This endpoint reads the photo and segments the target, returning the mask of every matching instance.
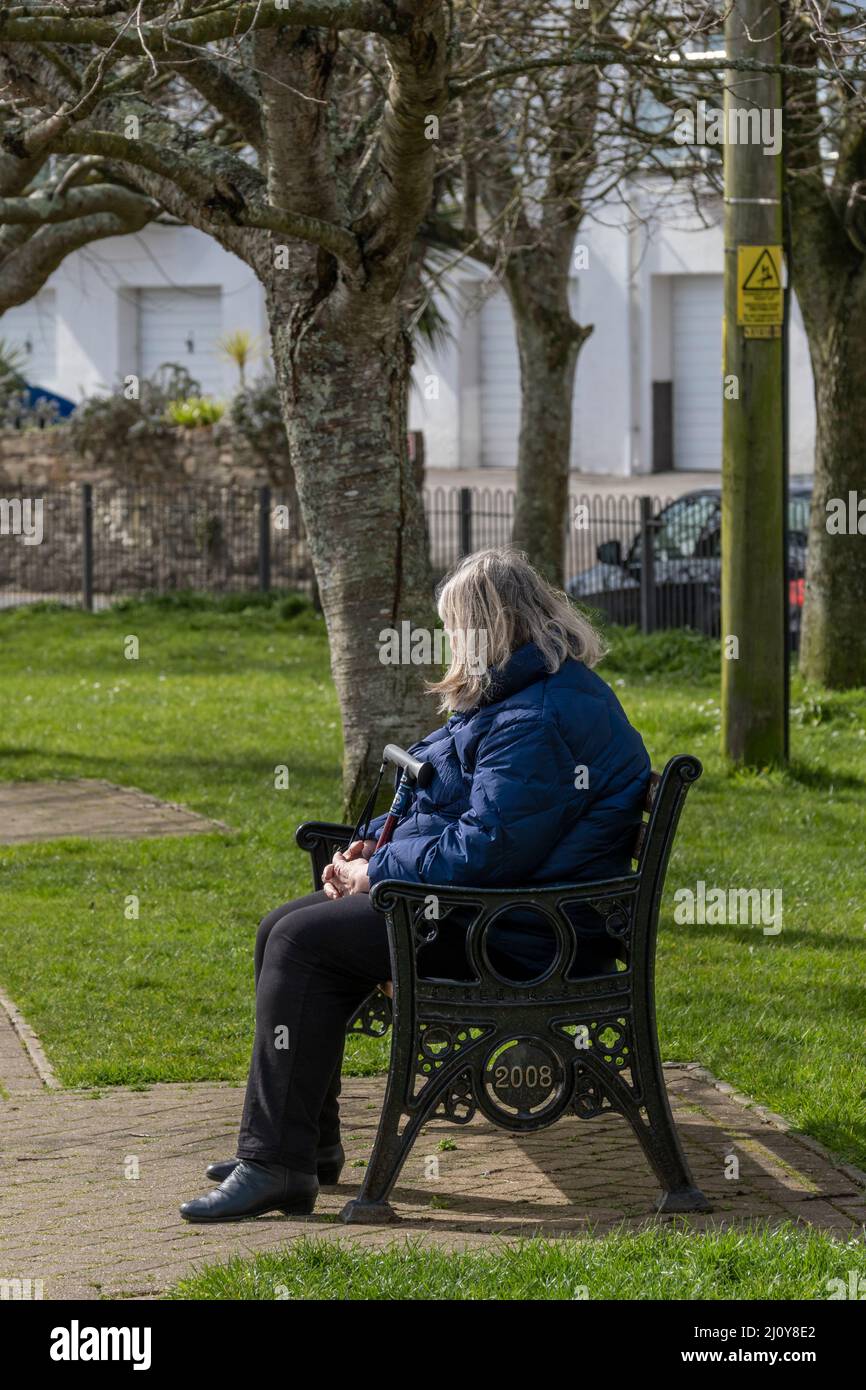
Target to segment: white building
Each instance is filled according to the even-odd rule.
[[[723,245],[720,225],[688,230],[685,219],[666,212],[664,224],[628,228],[618,207],[606,222],[588,222],[578,239],[587,265],[572,277],[573,310],[581,323],[595,325],[577,364],[572,470],[623,478],[663,471],[716,473],[721,462],[721,338]],[[28,380],[75,400],[114,385],[130,371],[146,376],[165,361],[180,361],[201,383],[205,394],[229,396],[237,384],[237,368],[220,353],[217,340],[234,329],[247,329],[266,343],[267,327],[262,290],[249,268],[200,232],[188,227],[152,226],[137,234],[100,242],[69,256],[34,300],[2,315],[0,336],[26,353]],[[450,342],[436,354],[420,349],[409,424],[424,433],[426,465],[433,473],[483,470],[500,482],[515,465],[519,419],[518,361],[510,308],[503,292],[479,294],[485,273],[466,262],[453,272],[460,291],[442,308],[450,324]],[[790,337],[791,473],[812,472],[815,424],[811,372],[801,319],[795,304]]]

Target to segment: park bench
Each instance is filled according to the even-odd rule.
[[[371,902],[386,918],[394,982],[393,1003],[379,989],[371,994],[348,1025],[348,1032],[382,1036],[393,1022],[390,1068],[378,1132],[359,1195],[340,1213],[343,1222],[376,1224],[396,1219],[388,1197],[422,1125],[436,1117],[466,1125],[479,1109],[490,1121],[512,1133],[540,1130],[567,1113],[587,1120],[614,1111],[628,1119],[663,1189],[656,1210],[666,1213],[711,1210],[706,1198],[694,1183],[674,1125],[663,1076],[656,1025],[654,974],[659,907],[675,831],[688,789],[703,773],[698,759],[679,754],[649,780],[645,810],[633,853],[635,870],[619,878],[577,884],[507,889],[440,886],[387,880],[372,886]],[[511,980],[491,965],[484,941],[489,927],[518,910],[540,913],[555,937],[556,957],[534,980]],[[419,971],[418,952],[435,931],[447,930],[449,913],[456,909],[473,914],[467,934],[467,960],[474,979],[459,981],[427,978]],[[601,914],[618,962],[613,972],[576,976],[569,970],[578,947],[564,907],[588,904]],[[350,826],[309,821],[297,830],[296,843],[311,854],[314,885],[320,887],[322,870],[353,832]],[[430,895],[436,899],[438,920],[429,920]]]

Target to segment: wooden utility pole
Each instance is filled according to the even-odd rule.
[[[722,751],[737,763],[758,767],[785,761],[785,681],[783,496],[782,233],[781,76],[728,69],[725,75],[724,223],[725,279],[722,506]],[[780,5],[764,0],[733,0],[725,22],[726,56],[780,63]]]

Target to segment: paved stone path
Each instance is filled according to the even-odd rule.
[[[573,1117],[533,1136],[510,1136],[478,1118],[465,1128],[434,1121],[420,1135],[392,1198],[401,1219],[397,1227],[343,1228],[334,1218],[357,1187],[373,1142],[384,1079],[348,1079],[343,1086],[343,1128],[348,1160],[339,1188],[322,1191],[314,1217],[297,1219],[275,1216],[213,1228],[188,1226],[177,1216],[178,1203],[208,1188],[202,1174],[207,1161],[232,1154],[242,1099],[241,1088],[215,1084],[159,1085],[143,1090],[61,1091],[31,1029],[0,992],[0,1280],[40,1281],[44,1299],[152,1298],[205,1263],[277,1248],[304,1234],[383,1245],[411,1234],[455,1249],[515,1237],[602,1234],[618,1224],[633,1227],[667,1219],[654,1215],[657,1184],[627,1123],[614,1114],[587,1123]],[[686,1218],[694,1228],[789,1219],[847,1236],[866,1227],[866,1175],[834,1161],[820,1148],[692,1063],[666,1067],[669,1095],[696,1180],[713,1202],[714,1214]],[[103,781],[0,784],[0,842],[9,844],[71,835],[135,837],[228,829],[179,807]]]
[[[383,1078],[346,1079],[342,1098],[343,1130],[348,1159],[339,1188],[323,1191],[312,1218],[274,1216],[210,1229],[183,1224],[176,1211],[180,1202],[207,1189],[204,1165],[233,1152],[242,1100],[242,1088],[217,1084],[163,1084],[143,1090],[65,1091],[59,1089],[36,1036],[8,999],[0,993],[0,1279],[40,1281],[43,1298],[153,1298],[202,1264],[280,1247],[303,1234],[382,1245],[412,1235],[454,1248],[537,1234],[551,1238],[604,1233],[620,1223],[632,1228],[668,1219],[654,1215],[657,1184],[627,1123],[614,1114],[586,1122],[573,1117],[535,1135],[512,1136],[479,1119],[464,1128],[434,1121],[421,1133],[392,1198],[401,1220],[397,1227],[367,1228],[335,1225],[336,1214],[357,1188],[373,1141],[384,1085]],[[747,1100],[694,1064],[670,1064],[665,1072],[673,1109],[696,1180],[714,1204],[713,1214],[685,1218],[695,1227],[789,1219],[846,1236],[866,1228],[866,1175],[834,1161],[814,1142],[789,1130],[782,1119]],[[442,1139],[456,1146],[440,1151]]]
[[[339,1188],[322,1192],[314,1217],[297,1219],[275,1216],[210,1229],[185,1225],[176,1213],[179,1202],[208,1188],[202,1172],[207,1161],[232,1154],[242,1097],[240,1088],[219,1084],[160,1085],[141,1091],[114,1088],[98,1093],[51,1090],[42,1086],[8,1020],[0,1030],[0,1073],[6,1089],[0,1104],[0,1278],[41,1280],[43,1298],[152,1298],[202,1264],[280,1247],[303,1234],[381,1244],[412,1235],[456,1248],[537,1233],[550,1238],[604,1232],[620,1222],[632,1227],[666,1219],[653,1215],[657,1185],[626,1122],[613,1115],[587,1122],[572,1118],[532,1136],[510,1136],[479,1120],[464,1128],[433,1122],[421,1134],[393,1197],[401,1222],[397,1227],[348,1228],[334,1224],[336,1213],[355,1190],[372,1143],[383,1089],[383,1079],[346,1079],[342,1107],[348,1162]],[[866,1187],[855,1170],[838,1167],[819,1149],[721,1087],[697,1066],[685,1064],[667,1067],[669,1093],[696,1179],[715,1205],[714,1215],[688,1217],[694,1227],[788,1218],[847,1236],[866,1224]],[[725,1178],[731,1153],[739,1159],[739,1180]],[[439,1141],[447,1137],[457,1147],[440,1152]]]
[[[227,826],[198,815],[181,806],[163,801],[135,789],[122,788],[100,779],[73,779],[66,781],[0,783],[0,845],[49,840],[65,836],[83,836],[97,838],[134,838],[227,831]]]

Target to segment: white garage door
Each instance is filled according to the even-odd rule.
[[[480,395],[481,465],[489,467],[516,467],[521,419],[520,368],[516,335],[510,303],[505,292],[500,290],[485,301],[480,312]],[[575,390],[572,418],[571,468],[578,468],[578,440],[577,394]],[[570,287],[570,301],[573,315],[577,308],[577,288],[573,280]]]
[[[217,287],[185,289],[176,288],[142,289],[138,290],[138,369],[141,376],[150,377],[164,363],[176,363],[186,368],[200,384],[203,394],[217,396],[223,395],[224,364],[219,354],[218,341],[221,335],[221,290]]]
[[[520,377],[518,352],[511,308],[506,293],[500,290],[486,300],[480,312],[481,404],[481,466],[498,467],[516,467],[520,421]]]
[[[672,305],[673,359],[673,425],[674,467],[681,470],[719,470],[721,466],[722,434],[722,401],[721,325],[723,309],[723,277],[719,275],[686,275],[674,277]]]
[[[20,362],[20,369],[28,384],[53,389],[55,385],[57,369],[55,291],[48,288],[26,303],[9,309],[0,318],[0,337],[5,345],[16,350],[16,363]]]

